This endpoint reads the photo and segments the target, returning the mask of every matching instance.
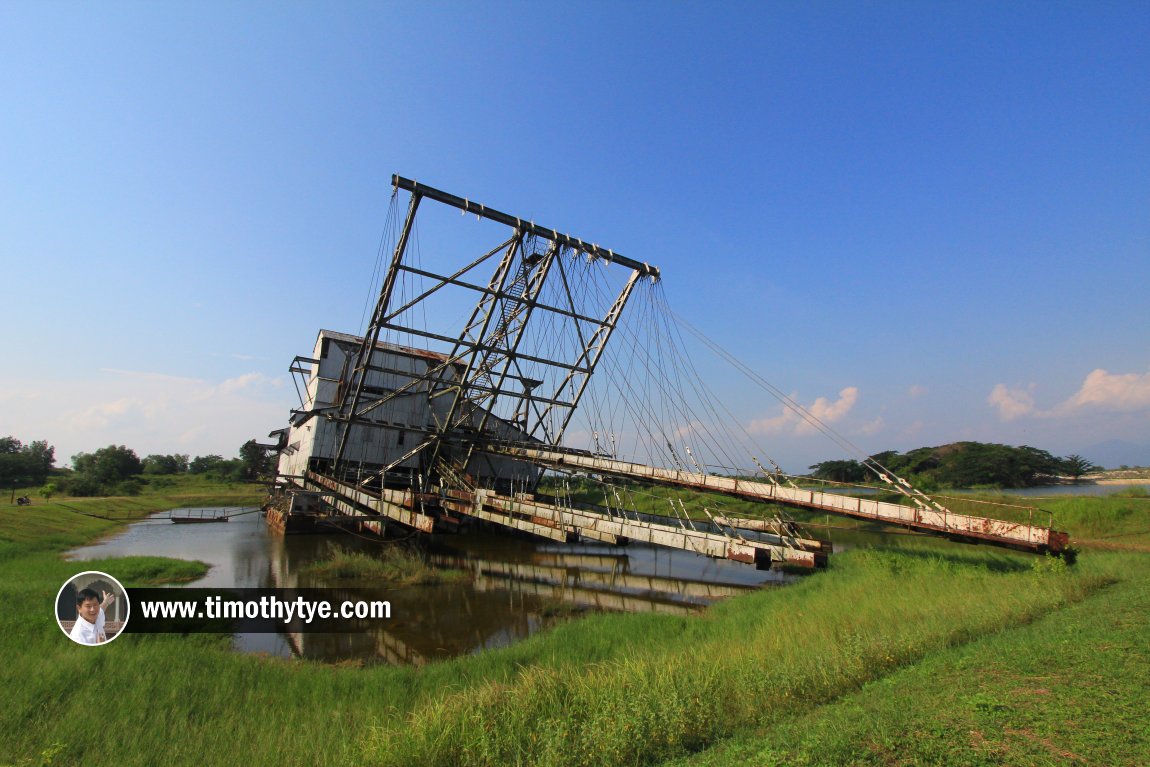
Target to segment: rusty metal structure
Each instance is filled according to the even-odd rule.
[[[766,567],[778,564],[804,569],[824,565],[832,547],[802,530],[784,513],[786,508],[806,509],[898,525],[935,535],[1038,552],[1062,552],[1068,536],[1047,526],[957,512],[876,465],[876,476],[902,495],[904,503],[873,500],[800,484],[777,469],[739,470],[721,460],[734,442],[714,397],[706,393],[657,300],[644,299],[635,327],[622,322],[635,296],[657,290],[660,274],[656,266],[396,175],[385,269],[365,332],[357,336],[321,330],[312,357],[297,357],[291,366],[301,398],[288,428],[278,431],[280,522],[328,515],[382,534],[391,526],[430,534],[483,523],[561,541],[585,539],[615,544],[638,541]],[[473,247],[419,229],[417,221],[429,205],[476,219],[481,245],[463,259],[453,254]],[[724,509],[722,498],[753,503],[765,512],[752,520]],[[624,347],[612,358],[610,341],[622,334]],[[628,446],[647,458],[620,459]],[[572,429],[579,412],[591,414],[580,428]],[[400,222],[401,195],[406,195],[406,212]],[[588,502],[588,489],[603,501]]]

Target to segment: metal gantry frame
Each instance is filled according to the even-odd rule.
[[[977,516],[957,515],[922,494],[913,495],[914,507],[824,493],[781,483],[764,469],[767,483],[709,474],[686,449],[696,470],[659,468],[563,447],[560,443],[640,279],[659,279],[659,269],[582,240],[395,175],[395,196],[408,192],[407,210],[368,325],[354,352],[346,357],[332,404],[293,411],[293,426],[316,415],[336,423],[336,448],[329,462],[303,471],[303,487],[335,494],[342,513],[361,516],[379,528],[387,520],[424,532],[453,527],[465,516],[556,540],[590,539],[614,544],[635,540],[763,566],[779,561],[802,569],[824,565],[832,547],[825,542],[798,536],[791,526],[714,516],[703,506],[710,523],[689,520],[681,499],[672,517],[621,513],[613,513],[609,498],[601,508],[582,508],[536,492],[542,471],[698,491],[885,522],[961,540],[975,540],[1037,551],[1063,552],[1069,544],[1065,532]],[[408,253],[419,209],[425,198],[510,228],[510,236],[461,268],[443,275],[409,262]],[[385,466],[371,465],[379,484],[372,487],[346,458],[354,425],[385,429],[397,427],[368,416],[395,398],[414,395],[428,398],[428,422],[403,426],[420,434],[418,443]],[[477,301],[458,333],[449,335],[413,325],[408,313],[449,285],[476,293]],[[405,349],[380,343],[384,333],[405,334],[441,344],[451,351],[425,353],[422,373],[372,360],[376,350]],[[576,283],[567,269],[582,257],[630,272],[587,310],[587,284]],[[573,337],[547,347],[535,334],[523,350],[530,329],[557,320]],[[387,389],[367,381],[371,373],[393,374],[407,380]],[[396,299],[397,285],[410,274],[419,285],[418,295]],[[495,471],[497,463],[531,466],[528,481],[514,471]],[[389,472],[416,457],[418,462],[393,475],[405,479],[405,488],[388,481]],[[486,283],[467,277],[472,270],[494,263]],[[297,356],[290,371],[303,375],[314,359]]]
[[[333,463],[339,473],[354,423],[369,423],[368,414],[391,399],[429,382],[429,400],[446,398],[447,405],[435,419],[427,438],[403,458],[419,455],[423,488],[435,487],[448,451],[457,471],[465,467],[474,450],[474,440],[456,439],[461,429],[482,432],[490,422],[500,397],[515,399],[513,422],[532,439],[553,446],[558,446],[637,282],[643,277],[658,279],[658,268],[554,230],[396,175],[391,178],[395,192],[409,192],[407,211],[367,329],[338,386],[335,402],[323,414],[341,424]],[[426,198],[511,228],[511,237],[451,274],[438,274],[407,262],[407,254],[420,205]],[[382,333],[391,331],[453,345],[447,359],[384,397],[365,397],[365,383]],[[582,255],[631,271],[628,279],[603,318],[587,315],[576,300],[562,260]],[[404,314],[448,285],[465,288],[479,294],[475,307],[458,335],[451,337],[401,321]],[[520,345],[537,312],[549,312],[571,323],[579,340],[577,352],[565,359],[559,353],[525,353]],[[398,306],[393,306],[397,282],[404,273],[433,281],[430,287]],[[558,384],[543,390],[544,381],[525,375],[520,363],[534,363],[558,371]],[[464,278],[471,270],[496,259],[495,269],[485,285]],[[559,306],[542,298],[546,284],[559,285],[566,300]],[[595,329],[586,333],[579,323],[587,323]]]

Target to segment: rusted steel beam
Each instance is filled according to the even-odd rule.
[[[356,504],[360,509],[340,509],[347,515],[370,517],[363,509],[375,511],[380,516],[425,533],[432,533],[435,528],[435,520],[432,516],[415,511],[416,505],[416,496],[410,491],[401,491],[385,489],[378,495],[366,492],[353,486],[315,472],[309,471],[305,475],[308,482],[328,490],[336,494],[337,498]]]
[[[593,511],[555,506],[525,493],[510,498],[482,488],[472,492],[450,488],[439,500],[441,507],[451,513],[472,517],[558,541],[569,542],[581,537],[611,542],[627,539],[755,565],[764,570],[776,563],[807,569],[826,565],[826,553],[820,550],[809,550],[788,545],[787,539],[775,536],[768,540],[737,539],[727,535],[647,521],[615,517]],[[417,512],[419,496],[410,491],[386,489],[371,493],[315,472],[307,472],[308,483],[334,493],[338,509],[347,515],[368,517],[366,524],[378,524],[362,510],[375,510],[383,518],[429,533],[435,530],[436,518]]]
[[[949,511],[909,506],[727,477],[654,467],[639,463],[613,460],[578,452],[492,443],[480,446],[480,451],[514,457],[557,469],[586,471],[605,475],[635,479],[658,484],[715,492],[746,499],[777,503],[903,526],[952,538],[968,538],[1030,551],[1057,553],[1064,551],[1070,541],[1067,533],[1036,525],[954,513]]]
[[[542,226],[538,226],[531,221],[524,220],[457,196],[393,174],[392,179],[393,186],[403,189],[415,195],[423,196],[530,234],[544,238],[634,270],[645,276],[650,276],[658,280],[659,268],[625,257],[612,251]]]
[[[724,558],[755,565],[764,570],[774,563],[781,563],[796,567],[811,568],[825,564],[825,555],[780,543],[735,539],[725,535],[652,522],[609,516],[587,510],[554,506],[541,501],[501,496],[489,490],[480,490],[474,495],[485,506],[511,514],[517,513],[551,520],[574,532],[613,535],[636,541],[694,552],[715,558]]]

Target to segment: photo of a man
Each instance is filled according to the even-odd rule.
[[[82,644],[98,644],[107,641],[107,636],[105,631],[106,617],[105,609],[115,600],[115,596],[109,592],[105,592],[101,595],[89,588],[85,588],[77,592],[76,601],[78,617],[69,635],[72,640]]]
[[[90,571],[75,575],[61,587],[56,599],[56,616],[61,629],[72,641],[82,645],[100,645],[111,641],[117,637],[127,623],[129,611],[129,601],[122,585],[113,577],[105,573]]]

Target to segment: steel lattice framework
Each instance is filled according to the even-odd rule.
[[[659,432],[677,468],[664,468],[618,458],[613,451],[577,449],[563,445],[564,436],[637,285],[645,278],[658,281],[659,269],[585,241],[399,176],[393,176],[393,211],[402,191],[409,198],[365,333],[358,337],[323,331],[320,337],[347,345],[330,401],[319,398],[320,345],[315,359],[297,358],[291,370],[308,376],[304,363],[311,363],[310,408],[293,414],[293,430],[317,417],[334,426],[332,448],[288,479],[296,487],[326,497],[330,508],[378,531],[391,522],[426,532],[455,528],[467,517],[558,540],[585,538],[612,543],[636,540],[766,566],[776,561],[809,568],[825,563],[830,546],[805,534],[783,517],[763,521],[714,514],[703,506],[708,522],[689,516],[681,499],[670,503],[674,517],[629,512],[612,483],[620,482],[820,511],[889,523],[960,540],[981,541],[1033,551],[1063,551],[1069,537],[1045,526],[953,512],[882,469],[877,474],[910,499],[905,505],[800,488],[778,472],[762,471],[762,479],[710,472],[684,447],[694,471],[681,464],[665,430]],[[432,201],[501,228],[497,244],[454,271],[425,268],[419,256],[417,220],[423,201]],[[567,477],[591,477],[612,490],[600,507],[536,491],[545,470]],[[416,320],[442,311],[432,303],[446,289],[475,298],[458,331]],[[362,442],[371,443],[375,432],[399,433],[366,467]],[[385,414],[402,412],[405,397],[419,402],[417,424],[396,422]],[[618,278],[607,286],[597,278],[605,270]],[[402,439],[408,430],[419,436],[410,447]],[[411,347],[395,345],[395,338],[410,338]]]

